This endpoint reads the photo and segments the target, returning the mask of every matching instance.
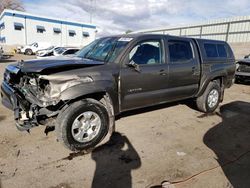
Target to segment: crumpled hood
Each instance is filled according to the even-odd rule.
[[[19,62],[18,65],[22,72],[31,72],[36,73],[47,72],[52,71],[58,69],[62,70],[62,68],[65,68],[65,70],[77,68],[90,67],[90,66],[103,65],[104,63],[105,62],[96,61],[82,58],[73,56],[67,57],[68,56],[65,56],[61,57],[56,57],[41,59],[36,59],[24,61]]]

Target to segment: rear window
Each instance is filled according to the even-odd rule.
[[[170,62],[174,63],[177,62],[186,62],[192,59],[193,59],[193,55],[192,48],[190,42],[185,41],[173,40],[169,40],[168,43],[169,50]]]
[[[228,57],[227,50],[226,51],[226,46],[223,44],[206,43],[205,43],[204,45],[205,53],[206,51],[206,56],[209,58],[224,58]]]
[[[225,45],[221,44],[217,44],[217,48],[219,56],[220,57],[225,57],[226,58],[227,57],[227,53]]]

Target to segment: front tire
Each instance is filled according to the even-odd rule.
[[[196,103],[198,109],[203,112],[208,113],[214,112],[218,106],[220,102],[222,91],[221,93],[221,88],[220,84],[218,80],[214,80],[209,83],[205,91],[201,96],[197,98]]]
[[[95,147],[106,135],[108,133],[109,119],[108,113],[105,107],[99,102],[95,100],[91,99],[84,99],[86,100],[76,102],[72,104],[59,114],[57,118],[56,125],[57,138],[61,142],[69,149],[73,151],[77,151],[86,150]]]

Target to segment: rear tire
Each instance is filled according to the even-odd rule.
[[[30,49],[26,49],[25,51],[25,55],[32,55],[33,53],[34,52]]]
[[[86,150],[95,147],[105,137],[108,132],[109,124],[109,118],[108,113],[105,107],[99,102],[93,99],[84,99],[86,100],[76,102],[72,104],[63,111],[58,115],[56,123],[56,131],[58,140],[62,143],[69,149],[73,151],[77,151]]]
[[[215,111],[218,106],[220,102],[222,91],[221,93],[221,88],[220,84],[218,80],[214,80],[209,83],[206,89],[203,94],[199,97],[197,98],[196,102],[197,108],[201,111],[205,113],[210,113]]]

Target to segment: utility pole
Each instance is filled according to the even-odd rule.
[[[92,23],[93,9],[93,0],[90,0],[90,23]]]
[[[96,0],[90,0],[90,7],[89,11],[90,17],[90,23],[94,22],[93,21],[94,14],[96,10]]]

